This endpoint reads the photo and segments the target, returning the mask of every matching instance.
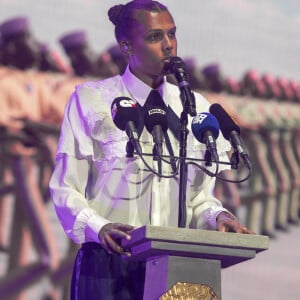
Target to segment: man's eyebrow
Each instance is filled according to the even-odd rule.
[[[151,29],[147,32],[151,33],[154,32],[160,32],[164,30],[161,29]]]
[[[149,33],[154,32],[160,32],[164,31],[164,30],[160,28],[156,29],[155,28],[153,29],[149,29],[148,33],[149,31]],[[167,30],[168,31],[176,30],[177,29],[176,26],[173,27]]]

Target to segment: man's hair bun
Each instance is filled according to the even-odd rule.
[[[108,16],[110,21],[116,26],[117,26],[120,20],[120,16],[125,5],[124,4],[120,4],[112,7],[108,10]]]

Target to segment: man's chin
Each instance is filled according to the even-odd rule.
[[[165,76],[171,74],[170,67],[169,68],[169,64],[170,63],[166,62],[163,67],[162,72],[163,75]]]

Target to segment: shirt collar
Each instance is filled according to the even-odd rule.
[[[127,88],[132,98],[138,102],[141,106],[143,106],[152,88],[150,87],[134,75],[130,70],[128,65],[122,77],[123,82]],[[164,81],[157,90],[159,91],[162,96],[163,87],[165,83],[165,78]]]

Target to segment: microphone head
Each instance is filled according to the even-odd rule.
[[[232,131],[236,131],[239,135],[240,134],[240,130],[239,126],[235,123],[231,117],[224,109],[220,104],[216,103],[211,105],[209,110],[211,114],[213,114],[217,119],[220,125],[220,128],[225,139],[229,140],[230,138],[230,134]]]
[[[169,69],[171,73],[175,73],[180,69],[186,70],[185,69],[185,64],[183,60],[180,57],[176,56],[172,56],[174,57],[170,57],[170,60],[168,66],[169,64]]]
[[[154,126],[159,125],[161,126],[163,132],[166,132],[168,128],[168,124],[167,115],[166,111],[162,108],[160,107],[150,107],[144,114],[144,123],[147,130],[151,133],[154,127]]]
[[[135,102],[131,99],[127,97],[121,96],[123,97],[119,97],[115,98],[111,105],[111,112],[112,118],[116,126],[121,130],[126,130],[126,126],[129,121],[131,121],[135,123],[135,127],[137,128],[138,127],[139,119],[138,110]]]
[[[198,113],[193,119],[191,124],[191,128],[194,135],[197,140],[202,143],[206,143],[206,134],[209,130],[210,131],[215,139],[217,139],[219,135],[219,129],[220,129],[218,120],[211,114],[207,112],[201,112],[203,113]]]

